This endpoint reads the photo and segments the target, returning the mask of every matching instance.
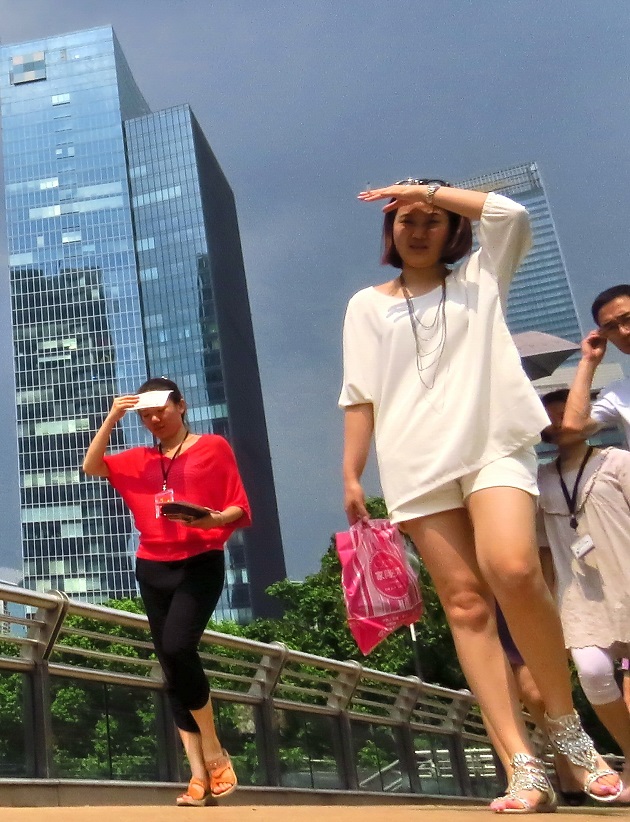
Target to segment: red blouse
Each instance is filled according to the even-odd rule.
[[[103,458],[108,467],[110,483],[120,494],[132,513],[140,538],[137,557],[160,561],[180,560],[211,550],[222,550],[226,541],[236,529],[249,526],[251,522],[249,503],[241,480],[233,451],[227,441],[221,436],[209,434],[202,436],[176,458],[169,470],[170,458],[161,456],[156,447],[138,447]],[[245,512],[238,520],[225,526],[205,530],[192,526],[186,526],[155,515],[155,496],[163,490],[162,459],[168,474],[168,488],[173,489],[175,501],[186,501],[221,511],[230,506],[238,506]]]

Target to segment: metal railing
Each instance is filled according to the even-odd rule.
[[[279,643],[267,644],[206,630],[201,643],[201,657],[209,679],[220,737],[232,756],[241,784],[295,788],[351,790],[457,796],[491,796],[499,789],[497,765],[472,695],[428,684],[415,677],[401,677],[372,670],[352,661],[342,662],[294,651]],[[42,594],[0,583],[0,600],[5,601],[0,627],[0,777],[90,779],[183,782],[187,773],[165,696],[161,670],[155,658],[145,616],[72,600],[58,591]]]

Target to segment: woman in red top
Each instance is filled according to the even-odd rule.
[[[176,800],[179,805],[205,805],[210,797],[222,797],[232,792],[238,783],[228,754],[222,747],[216,733],[208,683],[197,651],[200,638],[217,604],[224,584],[224,544],[235,529],[250,525],[250,509],[233,453],[225,438],[211,434],[197,435],[190,432],[185,422],[186,404],[176,383],[161,377],[144,382],[137,394],[115,398],[109,414],[89,446],[82,466],[86,475],[106,477],[128,505],[140,535],[136,566],[136,574],[157,655],[164,673],[172,711],[193,773],[187,791]],[[170,392],[165,405],[138,410],[142,422],[157,441],[157,446],[133,448],[114,455],[106,455],[112,430],[128,411],[136,408],[140,394],[155,390]],[[194,518],[185,512],[167,513],[161,509],[166,502],[188,502],[200,507]]]

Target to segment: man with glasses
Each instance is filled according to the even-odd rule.
[[[598,398],[591,406],[590,393],[594,374],[603,358],[609,341],[623,353],[630,355],[630,284],[622,284],[609,288],[598,295],[592,306],[592,314],[598,328],[590,332],[581,343],[582,357],[577,369],[576,375],[567,400],[563,424],[563,439],[569,441],[575,437],[589,436],[606,425],[621,423],[627,440],[630,442],[630,378],[623,379],[602,390]]]

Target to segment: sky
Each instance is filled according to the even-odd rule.
[[[540,167],[582,321],[587,331],[592,297],[608,285],[629,281],[627,240],[630,205],[629,153],[630,5],[624,0],[439,0],[357,0],[353,4],[330,0],[115,0],[96,4],[75,0],[0,0],[0,38],[4,44],[112,24],[139,86],[153,110],[189,102],[235,192],[278,498],[288,575],[295,580],[316,570],[332,533],[345,528],[340,471],[343,419],[336,406],[341,380],[341,328],[346,301],[359,288],[391,278],[379,265],[381,215],[378,205],[358,203],[357,191],[409,176],[457,179],[534,160]],[[8,277],[4,231],[0,243],[0,335],[7,355],[0,358],[0,412],[5,420],[5,459],[15,461]],[[17,485],[8,479],[0,487],[0,566],[17,566],[20,561]],[[366,472],[366,493],[381,492],[373,463]]]

